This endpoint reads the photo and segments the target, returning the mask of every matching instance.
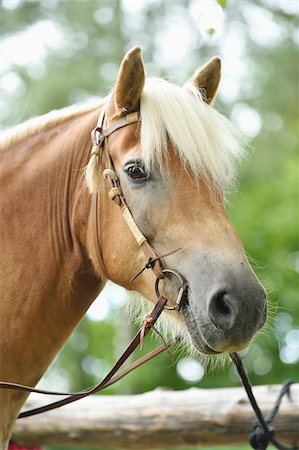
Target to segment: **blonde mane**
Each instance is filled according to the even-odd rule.
[[[181,88],[161,79],[148,78],[141,99],[141,148],[146,167],[157,162],[161,167],[166,156],[167,140],[169,139],[183,164],[197,176],[212,180],[218,187],[224,187],[233,176],[235,163],[244,153],[244,141],[238,129],[227,119],[205,102],[201,93],[194,85],[189,84]]]
[[[167,149],[170,140],[174,149],[177,153],[184,167],[190,170],[198,177],[210,180],[212,186],[222,189],[233,179],[235,162],[244,154],[244,139],[239,130],[231,122],[205,102],[201,93],[194,85],[189,84],[181,88],[161,79],[155,78],[147,78],[140,102],[140,115],[141,119],[140,134],[140,140],[142,156],[147,169],[150,170],[152,165],[164,166],[168,156]],[[86,169],[86,176],[88,187],[92,193],[101,187],[101,177],[97,168],[96,156],[92,156]]]
[[[190,170],[197,176],[212,180],[217,187],[224,188],[233,177],[235,161],[239,159],[244,153],[244,140],[239,131],[230,121],[220,114],[205,102],[199,90],[190,83],[182,88],[161,79],[155,78],[147,78],[140,102],[141,125],[140,130],[141,149],[144,162],[149,170],[153,163],[162,167],[167,159],[167,152],[168,140],[170,140],[183,165]],[[41,116],[29,120],[13,128],[3,132],[0,139],[0,151],[10,147],[26,138],[51,127],[94,110],[104,104],[107,99],[103,99],[98,105],[76,105],[53,111]],[[87,181],[91,191],[95,191],[100,184],[99,174],[94,174],[94,165],[91,158],[87,172]]]
[[[43,130],[46,130],[57,125],[65,122],[73,118],[79,117],[85,113],[90,112],[100,107],[103,103],[103,100],[99,103],[91,105],[73,105],[58,110],[54,110],[43,115],[32,118],[20,124],[1,133],[0,142],[0,151],[7,149],[25,139],[38,133]]]

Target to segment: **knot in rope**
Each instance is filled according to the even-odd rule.
[[[105,170],[104,168],[103,175],[105,178],[110,177],[112,180],[117,181],[118,181],[118,177],[115,172],[114,170],[107,168]]]
[[[290,399],[290,387],[293,381],[286,381],[283,385],[276,401],[268,416],[265,419],[257,403],[252,391],[252,387],[246,371],[240,357],[237,353],[229,353],[231,359],[235,365],[247,394],[250,403],[256,415],[257,419],[254,423],[254,431],[250,434],[249,439],[250,445],[257,450],[265,450],[270,443],[276,448],[280,450],[299,450],[298,446],[285,446],[276,440],[274,436],[275,432],[274,428],[269,426],[269,425],[275,417],[278,411],[283,398],[286,394]]]
[[[163,343],[166,348],[172,362],[174,365],[174,360],[169,348],[169,347],[165,339],[158,329],[154,326],[155,320],[151,316],[142,321],[142,325],[140,333],[140,347],[141,351],[143,350],[143,346],[146,329],[149,327],[150,328],[162,339]]]
[[[91,156],[99,156],[100,154],[100,147],[98,145],[94,145],[92,148],[91,152]]]
[[[122,195],[122,191],[120,187],[114,187],[110,189],[109,194],[110,199],[112,199],[112,201],[115,197],[120,196]]]
[[[275,432],[274,428],[270,427],[269,428],[268,433],[264,430],[259,422],[254,423],[254,431],[250,434],[249,438],[249,442],[252,447],[256,450],[265,450],[273,439],[274,438]]]
[[[140,335],[140,349],[143,350],[143,346],[145,334],[146,328],[150,326],[151,327],[154,322],[154,321],[153,317],[149,317],[142,321],[142,325]]]

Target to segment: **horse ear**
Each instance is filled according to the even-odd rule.
[[[203,66],[196,70],[194,74],[189,81],[197,87],[203,94],[203,99],[209,104],[213,101],[218,87],[221,75],[221,61],[219,57],[215,56]]]
[[[145,81],[145,70],[141,55],[141,49],[135,45],[125,56],[120,67],[113,93],[114,107],[114,115],[118,115],[124,112],[134,112],[139,109],[140,98],[141,96]]]

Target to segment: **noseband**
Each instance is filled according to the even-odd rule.
[[[156,252],[137,225],[127,203],[121,187],[119,178],[115,170],[108,146],[108,137],[116,131],[131,124],[140,122],[140,116],[139,112],[127,114],[115,121],[108,127],[106,127],[105,109],[103,108],[96,126],[91,134],[93,144],[91,155],[97,157],[97,166],[100,167],[100,160],[104,161],[103,177],[109,182],[109,190],[108,195],[120,208],[123,216],[136,242],[144,254],[146,261],[143,267],[130,281],[134,280],[146,269],[151,269],[156,277],[155,291],[158,299],[161,296],[159,290],[159,281],[167,276],[174,276],[179,282],[179,290],[175,306],[165,306],[165,309],[171,309],[180,310],[187,285],[182,275],[176,270],[166,268],[161,259],[175,252],[166,253],[168,254],[159,257]],[[94,246],[98,264],[104,275],[108,278],[108,276],[100,249],[98,223],[98,194],[97,191],[92,194],[92,230]]]

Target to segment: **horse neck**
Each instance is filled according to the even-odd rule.
[[[85,244],[90,206],[90,198],[84,181],[83,170],[88,161],[90,150],[90,131],[95,126],[99,111],[93,111],[41,131],[37,135],[29,137],[3,153],[3,164],[0,168],[0,197],[1,211],[0,226],[2,231],[0,239],[1,257],[1,293],[0,313],[1,321],[0,336],[2,345],[0,349],[0,379],[34,385],[43,374],[51,361],[102,287],[101,281],[94,271],[86,250]],[[26,396],[10,391],[0,392],[0,404],[15,404],[11,418],[15,416]]]

